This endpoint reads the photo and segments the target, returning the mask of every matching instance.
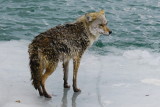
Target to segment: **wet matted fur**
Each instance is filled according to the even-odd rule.
[[[111,32],[107,26],[107,21],[105,17],[105,12],[102,10],[98,12],[88,13],[80,17],[74,22],[69,24],[61,25],[55,27],[48,30],[47,31],[40,34],[33,39],[33,40],[29,45],[29,51],[28,49],[30,62],[29,62],[31,73],[32,84],[34,85],[35,89],[38,89],[40,96],[44,96],[48,98],[52,98],[51,97],[47,92],[45,88],[45,82],[48,77],[49,76],[54,72],[57,66],[59,61],[63,61],[63,67],[64,75],[63,80],[64,78],[64,88],[70,88],[67,81],[68,79],[68,68],[70,59],[73,59],[73,88],[74,92],[78,92],[81,90],[77,88],[77,74],[80,63],[81,58],[87,48],[91,46],[95,40],[99,39],[98,38],[101,34],[105,35],[109,35]]]

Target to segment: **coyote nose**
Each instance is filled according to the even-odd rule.
[[[111,32],[113,31],[109,31],[109,34],[113,33]]]

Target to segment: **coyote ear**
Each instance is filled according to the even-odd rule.
[[[102,10],[98,13],[103,14],[105,14],[105,12],[106,11]]]
[[[85,17],[88,22],[92,21],[92,16],[88,15],[90,14],[85,14]]]

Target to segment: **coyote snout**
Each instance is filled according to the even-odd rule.
[[[103,30],[101,34],[106,35],[110,35],[112,32],[105,24],[103,25],[99,25],[101,30],[102,28]]]
[[[70,88],[70,86],[68,83],[69,62],[72,58],[73,60],[73,67],[74,65],[73,72],[73,88],[74,92],[79,92],[80,90],[77,86],[77,76],[78,70],[82,56],[87,48],[92,45],[95,40],[97,40],[100,35],[108,35],[112,33],[112,31],[107,27],[107,23],[108,23],[105,17],[105,12],[102,10],[99,12],[88,13],[80,17],[73,23],[62,25],[57,26],[48,30],[45,32],[41,33],[37,36],[34,39],[29,46],[29,51],[28,49],[30,61],[29,63],[30,65],[32,84],[34,85],[35,89],[38,89],[40,95],[48,98],[52,98],[51,97],[47,92],[45,86],[45,82],[50,75],[54,72],[58,64],[58,62],[62,61],[63,62],[63,66],[64,78],[63,76],[64,84],[64,88]]]

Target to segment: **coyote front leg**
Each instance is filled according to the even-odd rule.
[[[81,91],[81,90],[77,88],[77,76],[78,70],[80,63],[80,59],[82,58],[79,57],[77,57],[73,59],[73,67],[74,65],[73,74],[73,88],[74,92],[78,92]]]
[[[70,85],[68,85],[68,74],[69,66],[68,68],[69,64],[69,61],[65,61],[63,62],[63,66],[64,78],[63,76],[64,84],[64,88],[70,88]]]

